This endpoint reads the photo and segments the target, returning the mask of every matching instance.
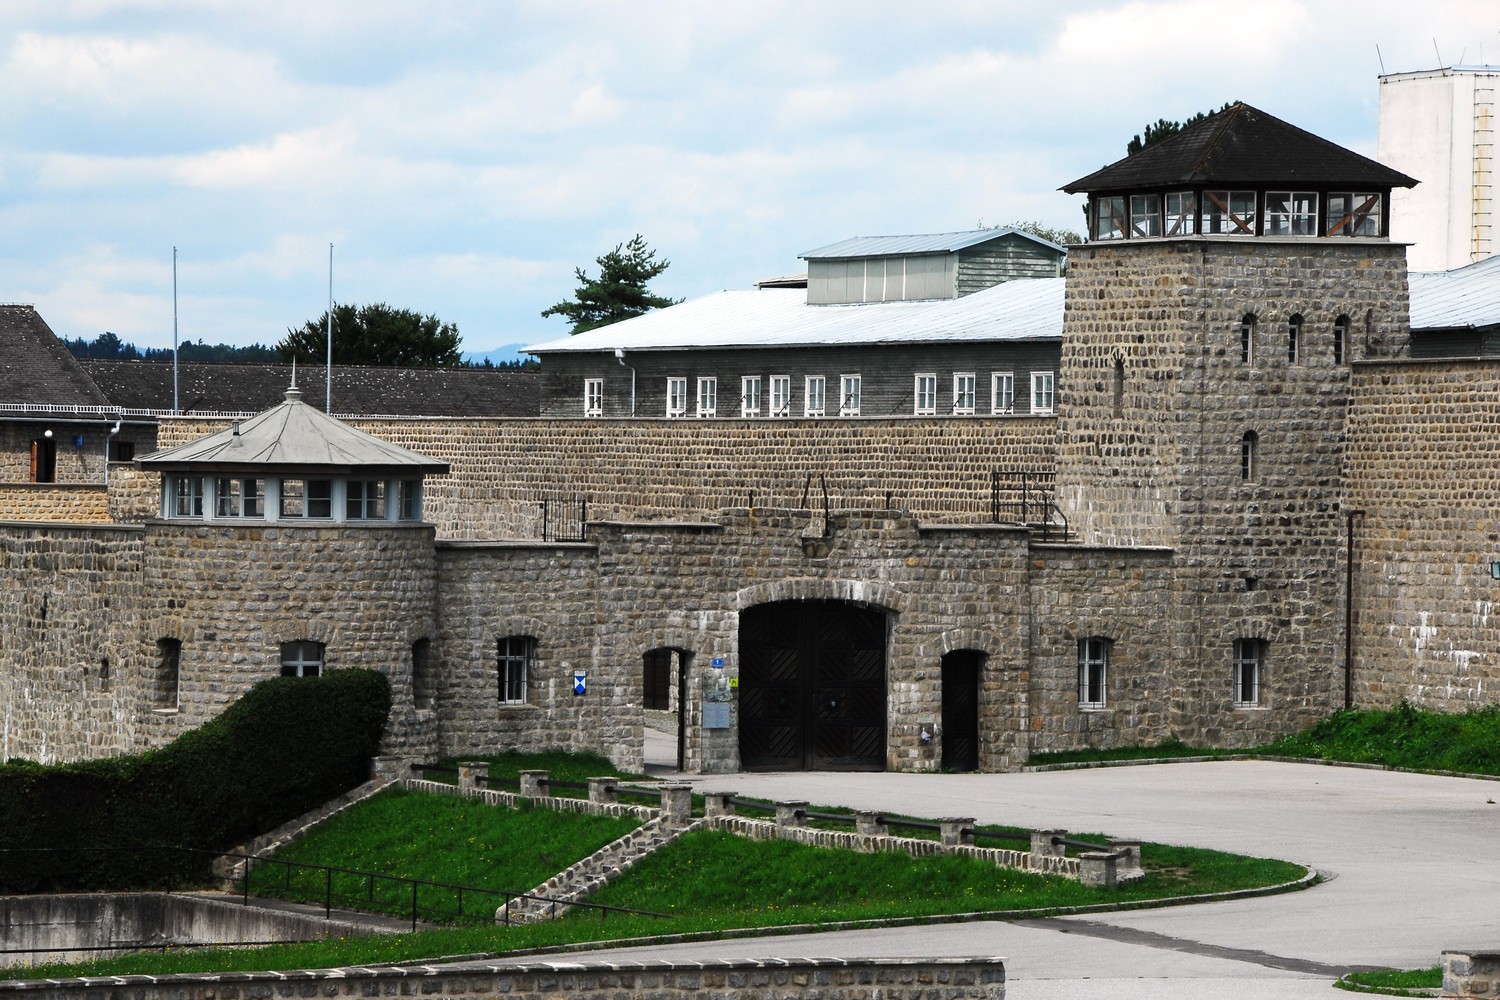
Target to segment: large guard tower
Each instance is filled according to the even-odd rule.
[[[1170,727],[1183,738],[1230,744],[1272,736],[1343,703],[1345,536],[1343,449],[1350,362],[1401,353],[1408,339],[1405,247],[1388,242],[1390,192],[1415,180],[1244,104],[1237,104],[1062,189],[1087,195],[1088,242],[1070,252],[1060,377],[1057,477],[1059,501],[1086,544],[1169,547],[1173,554],[1172,612],[1151,663],[1173,679]]]

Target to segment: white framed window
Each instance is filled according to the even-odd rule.
[[[537,644],[534,638],[527,636],[508,636],[497,640],[497,671],[498,699],[501,704],[526,704],[528,677],[535,665]]]
[[[1168,192],[1165,197],[1165,235],[1170,236],[1192,235],[1196,233],[1196,197],[1192,191],[1186,192]]]
[[[382,480],[350,480],[346,483],[346,520],[380,520],[386,517],[386,482]]]
[[[1111,640],[1101,637],[1089,637],[1078,641],[1078,699],[1080,708],[1103,708],[1106,704],[1108,666],[1110,656]]]
[[[790,410],[790,395],[791,377],[786,375],[770,376],[771,400],[771,408],[770,417],[788,417]]]
[[[826,378],[822,376],[806,376],[805,383],[804,415],[808,417],[820,417],[825,414],[826,394]]]
[[[747,376],[742,378],[741,409],[741,417],[759,417],[761,413],[761,378],[757,376]]]
[[[584,381],[584,417],[602,417],[604,410],[604,380],[600,378],[589,378]]]
[[[324,669],[325,647],[323,643],[309,640],[283,642],[280,647],[281,676],[300,677],[313,677],[320,676]]]
[[[1098,241],[1123,239],[1126,234],[1126,199],[1122,196],[1099,196],[1094,199],[1093,230],[1093,238]]]
[[[953,401],[951,412],[957,415],[972,415],[975,411],[975,386],[976,380],[974,372],[955,372],[953,378]]]
[[[1039,371],[1031,373],[1031,405],[1030,409],[1033,414],[1051,414],[1055,408],[1055,373],[1050,371]]]
[[[1257,200],[1255,191],[1221,191],[1203,191],[1200,221],[1200,232],[1206,235],[1256,235]]]
[[[696,413],[699,418],[711,418],[717,416],[717,377],[698,377],[697,382]]]
[[[204,516],[204,483],[202,477],[192,476],[171,476],[170,481],[172,488],[172,494],[169,498],[168,509],[171,517],[183,517],[200,518]]]
[[[279,517],[288,519],[297,518],[328,519],[332,517],[332,481],[325,479],[304,480],[300,479],[283,479],[280,483]]]
[[[1155,193],[1132,195],[1130,199],[1130,207],[1131,237],[1136,238],[1157,237],[1161,235],[1161,196]]]
[[[687,379],[683,377],[668,377],[666,391],[666,417],[671,418],[685,417],[687,410]]]
[[[840,401],[839,410],[840,416],[856,416],[860,415],[861,401],[862,377],[858,374],[852,375],[842,375],[840,379]]]
[[[1341,315],[1336,318],[1333,328],[1332,353],[1332,361],[1334,365],[1343,365],[1345,360],[1350,319],[1347,315]]]
[[[1248,313],[1242,318],[1239,329],[1240,337],[1240,355],[1242,364],[1252,364],[1254,356],[1254,336],[1257,324],[1257,320],[1254,314]]]
[[[1258,453],[1258,434],[1252,430],[1244,433],[1241,443],[1241,474],[1242,482],[1249,483],[1257,482],[1259,476]]]
[[[1014,412],[1014,395],[1015,389],[1014,374],[1010,372],[994,372],[992,376],[991,410],[992,414],[1009,414]]]
[[[1317,217],[1318,195],[1312,192],[1266,192],[1264,236],[1287,236],[1314,235],[1318,233]]]
[[[1261,639],[1241,638],[1234,641],[1233,678],[1233,700],[1235,707],[1258,707],[1260,703],[1260,692],[1262,681],[1265,644]]]
[[[1382,196],[1378,193],[1340,193],[1328,194],[1327,225],[1325,236],[1353,236],[1376,237],[1381,236]]]
[[[914,415],[935,415],[937,411],[937,379],[934,373],[920,373],[915,375],[914,394]]]

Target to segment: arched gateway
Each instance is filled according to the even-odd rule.
[[[747,608],[740,615],[739,733],[741,766],[746,770],[884,770],[886,744],[886,673],[887,619],[882,611],[839,601],[782,601]]]

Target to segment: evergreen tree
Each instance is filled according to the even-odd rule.
[[[462,366],[459,331],[455,324],[444,324],[436,317],[376,303],[362,306],[336,305],[333,314],[333,364],[340,365],[453,368]],[[323,363],[327,356],[327,316],[326,312],[297,329],[288,329],[287,336],[275,346],[282,362]]]
[[[643,314],[653,309],[671,306],[680,301],[653,294],[647,287],[648,282],[663,273],[669,267],[670,261],[656,259],[655,251],[649,248],[641,235],[637,234],[627,243],[618,245],[611,251],[595,259],[601,270],[598,279],[590,278],[581,267],[574,270],[579,285],[572,300],[558,303],[542,311],[541,316],[561,315],[571,323],[570,334],[576,334]]]
[[[1159,119],[1155,123],[1147,125],[1141,134],[1135,134],[1127,144],[1127,155],[1134,155],[1146,147],[1176,134],[1184,129],[1218,113],[1229,109],[1233,103],[1227,102],[1215,112],[1200,112],[1181,122]]]

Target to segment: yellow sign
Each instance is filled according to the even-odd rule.
[[[732,689],[737,689],[739,685],[739,679],[737,676],[729,678],[729,687]]]

